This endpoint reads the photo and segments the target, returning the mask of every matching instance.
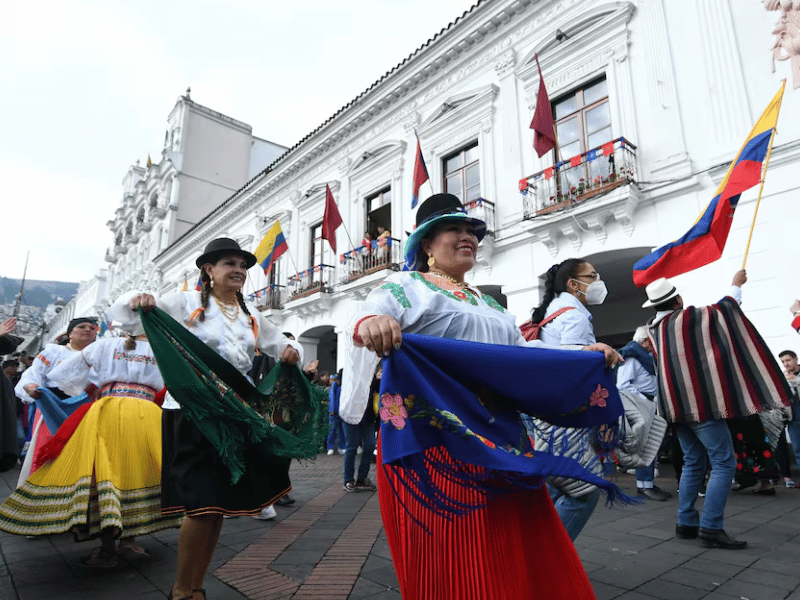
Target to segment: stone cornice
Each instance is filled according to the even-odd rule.
[[[443,34],[437,37],[343,109],[275,163],[271,170],[261,174],[193,229],[157,257],[158,262],[175,260],[201,249],[213,231],[224,229],[234,221],[242,222],[242,215],[252,215],[257,208],[264,215],[274,205],[280,205],[308,189],[309,183],[327,175],[347,158],[369,146],[369,142],[391,128],[419,120],[419,110],[465,79],[509,62],[513,56],[509,52],[515,44],[524,42],[535,28],[582,0],[545,0],[534,4],[531,0],[507,0],[480,4]]]

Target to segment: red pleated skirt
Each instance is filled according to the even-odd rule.
[[[488,506],[463,515],[456,515],[450,520],[422,507],[390,468],[383,468],[379,441],[377,474],[381,513],[403,600],[508,600],[512,599],[575,600],[595,600],[595,595],[579,557],[556,512],[545,486],[538,489],[525,489],[491,499]],[[479,492],[463,488],[434,473],[433,481],[450,496],[468,504],[477,501]],[[443,446],[426,450],[426,459],[455,462]],[[426,526],[426,532],[408,513]]]

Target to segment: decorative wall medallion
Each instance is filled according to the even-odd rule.
[[[793,89],[800,89],[800,0],[761,0],[767,11],[781,11],[781,16],[772,32],[776,36],[772,51],[772,73],[776,71],[775,61],[790,61],[791,70],[793,77]]]

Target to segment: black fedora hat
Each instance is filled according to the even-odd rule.
[[[228,238],[217,238],[208,243],[202,255],[197,258],[196,263],[197,267],[202,269],[203,265],[209,263],[216,263],[222,255],[231,253],[239,255],[244,258],[248,269],[255,265],[257,261],[256,257],[251,253],[241,249],[239,245],[235,240]]]

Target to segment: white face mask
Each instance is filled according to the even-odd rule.
[[[604,281],[598,279],[587,285],[586,292],[577,292],[585,295],[587,305],[602,305],[607,296],[608,291]],[[580,283],[585,283],[578,280],[574,280]]]

